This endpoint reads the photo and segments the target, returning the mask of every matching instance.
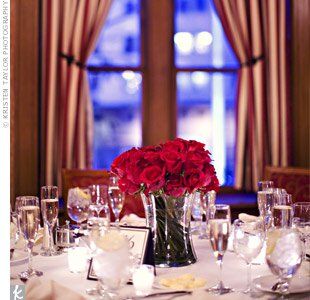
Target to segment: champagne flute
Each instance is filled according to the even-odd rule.
[[[230,229],[231,218],[230,209],[230,205],[217,204],[210,208],[209,222],[210,232],[210,238],[211,246],[220,269],[219,283],[215,286],[206,290],[218,294],[224,294],[229,293],[233,291],[233,289],[224,286],[222,279],[222,273],[223,257],[227,249]]]
[[[115,218],[116,226],[119,227],[119,219],[120,213],[123,207],[125,196],[124,194],[120,189],[118,185],[118,178],[115,176],[111,175],[109,181],[109,187],[108,189],[109,197],[112,209],[115,216]]]
[[[44,223],[44,225],[48,227],[49,239],[48,248],[44,250],[41,254],[43,256],[55,256],[61,254],[61,252],[55,250],[53,236],[53,229],[55,225],[58,215],[59,209],[58,190],[57,186],[41,186],[41,211]]]
[[[80,230],[82,222],[86,221],[88,219],[89,213],[89,209],[91,202],[91,197],[89,189],[84,189],[77,187],[75,188],[69,189],[68,194],[67,208],[68,214],[71,219],[77,223],[77,226]]]
[[[295,275],[301,264],[302,256],[302,249],[300,240],[298,234],[295,229],[289,228],[271,228],[267,233],[266,262],[272,273],[278,277],[278,282],[274,285],[272,289],[279,292],[283,295],[289,293],[289,286],[291,278]]]
[[[263,225],[261,221],[246,222],[246,223],[238,219],[234,221],[234,236],[233,245],[235,253],[242,258],[246,262],[247,266],[247,288],[242,293],[252,293],[251,272],[251,267],[253,259],[257,257],[261,251],[264,243],[264,232]]]
[[[28,269],[20,273],[19,276],[22,280],[26,280],[33,276],[42,276],[43,272],[34,269],[32,263],[32,253],[35,242],[38,232],[40,221],[40,216],[39,201],[38,197],[32,196],[26,196],[21,198],[22,205],[19,209],[20,230],[23,236],[26,241],[29,255],[28,264]]]
[[[274,227],[291,227],[292,225],[293,214],[292,203],[292,196],[289,194],[285,194],[281,193],[283,194],[274,194],[274,205],[272,209],[272,222]]]
[[[200,234],[201,232],[201,228],[202,218],[203,218],[201,205],[200,198],[200,193],[196,191],[193,201],[192,211],[191,214],[194,221],[194,226],[191,226],[191,230],[192,234],[196,234],[196,233]],[[197,224],[198,222],[198,226]]]
[[[272,181],[259,181],[258,184],[258,191],[263,191],[269,188],[273,188],[274,186],[274,182]]]
[[[274,205],[274,195],[272,191],[268,190],[263,190],[265,191],[258,191],[257,196],[257,202],[260,214],[264,221],[264,225],[265,231],[271,226],[272,213],[272,209]]]

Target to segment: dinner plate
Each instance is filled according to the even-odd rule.
[[[160,282],[162,279],[166,279],[178,277],[181,275],[172,276],[174,275],[164,275],[162,276],[157,276],[154,281],[153,286],[153,288],[157,289],[170,290],[178,290],[189,291],[193,291],[197,290],[204,289],[207,287],[207,281],[204,286],[193,288],[188,288],[182,287],[178,288],[165,286],[160,283]],[[202,278],[206,280],[204,277],[200,277],[198,276],[196,277]]]
[[[290,294],[310,292],[310,278],[308,277],[302,277],[294,276],[290,282],[289,291]],[[276,276],[272,275],[267,275],[269,276],[264,276],[256,278],[253,282],[255,287],[260,290],[266,292],[275,293],[279,293],[279,291],[274,291],[271,289],[277,281],[278,280]]]
[[[22,250],[15,250],[13,254],[13,256],[11,260],[10,261],[11,264],[14,264],[24,262],[28,260],[28,252],[26,252]]]

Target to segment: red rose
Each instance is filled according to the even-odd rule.
[[[171,176],[167,182],[167,183],[165,187],[165,193],[170,196],[175,197],[179,197],[183,195],[186,191],[186,187],[184,185],[182,176],[178,175],[180,176],[175,175],[177,176]]]
[[[184,160],[184,154],[173,151],[166,150],[161,153],[161,157],[164,162],[165,162],[167,171],[171,173],[178,174],[180,174],[181,173]]]
[[[204,186],[208,180],[208,179],[202,171],[198,169],[190,169],[192,170],[187,170],[184,175],[184,178],[185,184],[187,188],[190,193]]]
[[[119,178],[118,184],[122,192],[132,195],[136,193],[140,190],[140,185],[136,184],[124,177],[120,179]]]
[[[148,185],[154,184],[164,179],[165,173],[165,169],[152,165],[154,166],[149,166],[147,167],[141,172],[140,177],[141,181]]]
[[[167,142],[163,145],[163,149],[169,151],[173,151],[183,153],[187,151],[187,141],[184,140],[179,138],[177,138],[175,139]]]
[[[198,151],[196,150],[204,151],[205,144],[203,144],[203,143],[192,140],[188,141],[188,151]],[[207,151],[206,151],[206,152],[210,153]]]

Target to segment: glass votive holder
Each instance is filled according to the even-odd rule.
[[[65,252],[67,252],[67,249],[75,246],[76,245],[75,240],[74,230],[71,229],[65,225],[66,226],[61,226],[56,228],[56,246],[61,249]]]
[[[151,292],[154,280],[154,266],[150,265],[142,264],[134,269],[132,277],[133,283],[135,290],[137,296],[145,296],[149,294]]]
[[[85,271],[86,269],[88,258],[88,253],[86,248],[84,247],[75,247],[73,248],[69,248],[68,251],[68,265],[70,272],[75,273],[80,273]]]

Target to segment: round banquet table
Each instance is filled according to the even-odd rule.
[[[246,276],[247,272],[245,262],[241,259],[232,251],[226,251],[223,262],[223,281],[225,285],[236,289],[233,293],[221,295],[216,295],[204,291],[204,289],[197,289],[192,295],[178,296],[174,296],[173,299],[180,299],[184,300],[191,299],[249,299],[255,298],[266,299],[275,299],[273,294],[256,291],[252,296],[243,294],[241,291],[245,289],[247,280]],[[68,268],[67,257],[67,253],[60,254],[62,255],[51,257],[44,257],[40,255],[34,256],[33,261],[33,266],[37,269],[43,271],[44,275],[40,279],[41,281],[48,280],[53,280],[60,284],[65,286],[84,296],[87,299],[96,299],[86,295],[85,290],[96,286],[96,281],[87,280],[87,271],[77,274],[71,273]],[[204,277],[207,282],[206,287],[210,287],[216,284],[218,280],[219,270],[210,246],[209,240],[199,240],[197,236],[193,236],[193,243],[198,259],[196,263],[190,266],[175,268],[156,268],[157,278],[164,276],[178,276],[189,273],[195,276]],[[257,277],[271,274],[267,266],[262,259],[258,259],[264,263],[258,265],[256,264],[252,266],[252,279]],[[11,278],[15,276],[20,272],[26,269],[27,265],[27,261],[11,264]],[[306,276],[309,280],[310,286],[310,263],[304,261],[296,276]],[[125,299],[126,296],[133,295],[134,289],[132,285],[127,285],[120,290],[121,299]],[[310,299],[310,293],[306,294],[299,294],[292,295],[292,299]],[[11,284],[23,284],[19,279],[11,279]],[[172,296],[161,296],[154,299],[172,299]],[[153,292],[158,292],[160,289],[154,289]]]

